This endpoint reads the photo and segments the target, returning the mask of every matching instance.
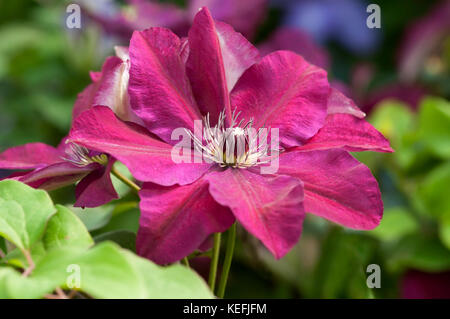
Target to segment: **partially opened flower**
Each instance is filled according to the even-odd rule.
[[[76,187],[76,194],[77,200],[74,206],[87,207],[94,207],[102,205],[118,197],[111,182],[110,173],[115,160],[104,154],[90,150],[74,143],[68,143],[65,138],[57,148],[41,143],[32,143],[11,148],[0,154],[0,169],[23,170],[8,177],[16,179],[33,187],[51,190],[79,182]],[[129,63],[128,48],[122,47],[116,47],[116,56],[107,58],[100,72],[92,72],[91,77],[93,81],[78,97],[75,103],[73,111],[73,118],[76,118],[79,114],[95,105],[100,104],[108,106],[117,116],[124,120],[142,123],[130,108],[128,93]]]
[[[114,163],[107,155],[96,152],[92,152],[81,146],[71,143],[66,143],[64,139],[57,148],[41,143],[32,143],[11,148],[0,154],[0,168],[5,169],[24,170],[7,177],[15,179],[36,188],[41,188],[47,190],[52,190],[79,182],[76,187],[75,191],[77,199],[74,206],[83,207],[97,207],[119,197],[118,196],[110,179],[111,168]]]
[[[138,180],[146,182],[139,194],[141,198],[141,216],[137,242],[138,253],[160,263],[174,262],[193,252],[213,233],[225,231],[237,219],[245,229],[261,240],[277,259],[283,257],[300,237],[305,210],[345,226],[356,229],[371,229],[378,225],[384,209],[377,183],[367,167],[355,160],[347,151],[373,150],[387,152],[392,151],[387,140],[361,117],[365,115],[347,98],[329,86],[325,71],[307,62],[300,56],[288,51],[278,51],[261,58],[256,48],[228,25],[214,20],[207,9],[202,9],[196,16],[186,42],[167,29],[153,28],[133,34],[129,48],[131,64],[129,86],[130,105],[145,126],[122,121],[108,107],[97,106],[84,112],[75,119],[69,138],[71,142],[111,156],[124,163]],[[277,158],[279,165],[277,173],[261,174],[265,153],[260,153],[249,147],[234,149],[226,156],[219,156],[209,147],[205,147],[208,160],[199,162],[194,152],[190,154],[191,161],[177,163],[172,158],[174,141],[171,134],[179,127],[195,132],[194,125],[195,120],[203,122],[210,141],[239,137],[246,129],[269,127],[278,129],[281,152]],[[202,149],[201,141],[194,138],[192,145]]]
[[[104,105],[110,107],[113,112],[120,118],[125,121],[129,121],[138,123],[142,123],[139,118],[135,115],[130,106],[128,91],[129,72],[130,66],[128,47],[115,47],[116,56],[108,57],[102,67],[101,72],[91,72],[91,78],[93,83],[89,85],[79,94],[74,106],[72,115],[74,119],[85,110],[90,108],[95,105]]]

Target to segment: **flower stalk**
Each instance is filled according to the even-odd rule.
[[[111,172],[112,174],[128,186],[137,192],[139,192],[141,189],[138,185],[126,177],[121,173],[114,167],[112,167]]]
[[[214,242],[212,256],[210,267],[209,278],[208,283],[212,292],[216,291],[215,290],[215,286],[217,274],[218,263],[219,259],[220,247],[221,237],[221,233],[215,233],[214,236]]]
[[[234,252],[236,235],[236,223],[234,223],[228,231],[226,249],[224,263],[222,272],[219,283],[217,295],[219,298],[223,298],[224,296],[229,274],[230,269]]]

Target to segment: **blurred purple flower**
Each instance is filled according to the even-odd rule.
[[[406,35],[398,54],[398,67],[401,79],[407,81],[412,81],[416,79],[426,64],[428,58],[438,51],[440,46],[443,46],[444,40],[450,36],[450,1],[446,0],[441,2],[431,10],[431,12],[408,28]]]
[[[418,105],[421,100],[427,93],[426,89],[421,86],[417,84],[410,84],[393,83],[380,87],[367,94],[361,104],[361,108],[365,113],[370,113],[373,108],[380,102],[388,98],[395,99],[403,102],[410,106],[413,110],[417,109]]]
[[[259,46],[260,54],[265,55],[278,50],[289,50],[301,55],[309,62],[324,69],[329,69],[330,65],[330,58],[327,51],[318,46],[308,34],[300,30],[289,28],[282,28],[284,27],[278,29],[272,34],[268,40]]]
[[[206,6],[209,8],[214,18],[232,25],[236,30],[248,38],[252,38],[255,35],[257,28],[263,20],[267,10],[267,0],[188,0],[186,10],[173,4],[164,3],[154,0],[127,0],[128,6],[123,10],[116,10],[114,15],[110,15],[114,10],[109,9],[105,11],[101,10],[97,10],[98,6],[84,6],[85,9],[92,18],[103,26],[106,31],[124,38],[127,41],[134,30],[141,31],[150,27],[165,27],[170,29],[179,36],[186,36],[195,15],[201,7]]]
[[[428,273],[416,270],[408,270],[403,278],[401,286],[401,297],[408,299],[450,299],[450,271],[435,273]]]
[[[342,0],[338,1],[328,0],[299,0],[295,1],[282,1],[281,4],[285,9],[286,13],[285,24],[298,28],[307,32],[319,43],[324,43],[332,40],[336,41],[349,50],[357,54],[370,54],[377,48],[381,35],[380,30],[374,29],[369,29],[366,25],[366,19],[368,15],[366,11],[366,6],[364,2],[353,0]]]

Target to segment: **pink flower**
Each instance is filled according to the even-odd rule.
[[[110,172],[115,160],[111,160],[105,155],[90,151],[83,147],[70,143],[66,144],[64,139],[57,148],[41,143],[32,143],[11,148],[0,154],[0,169],[26,170],[11,175],[10,177],[36,188],[41,188],[47,190],[51,190],[73,184],[78,181],[75,191],[77,199],[74,206],[83,207],[94,207],[102,205],[118,197],[110,178]]]
[[[361,117],[365,115],[347,98],[329,86],[325,71],[307,62],[300,56],[288,51],[278,51],[261,58],[256,48],[228,25],[213,20],[208,9],[202,9],[196,16],[187,40],[182,40],[165,28],[154,28],[134,33],[130,43],[130,72],[129,89],[130,105],[145,127],[120,120],[108,107],[98,106],[84,112],[74,121],[70,136],[72,142],[111,156],[124,163],[138,180],[145,182],[140,193],[141,216],[137,242],[138,253],[159,263],[169,263],[180,259],[197,249],[212,233],[225,231],[237,219],[248,231],[261,240],[277,259],[283,257],[300,237],[305,210],[350,228],[359,229],[371,229],[378,225],[384,209],[377,183],[369,169],[354,159],[347,151],[370,150],[388,152],[392,151],[387,140]],[[246,168],[235,160],[233,167],[224,162],[174,163],[171,155],[174,142],[170,137],[174,129],[182,127],[193,131],[195,121],[206,115],[205,125],[231,125],[234,109],[244,124],[233,127],[232,133],[238,135],[248,121],[257,129],[265,126],[279,129],[280,144],[284,151],[279,156],[279,168],[277,174],[261,175],[258,163]]]
[[[76,194],[77,200],[74,206],[87,207],[93,207],[102,205],[118,197],[111,182],[110,175],[111,169],[115,160],[105,155],[85,148],[73,143],[66,144],[65,138],[57,148],[40,143],[32,143],[11,148],[0,154],[0,169],[27,170],[23,172],[15,173],[8,178],[14,178],[33,187],[51,190],[72,184],[79,181],[76,187]],[[95,105],[101,104],[109,107],[121,119],[138,123],[143,123],[130,108],[128,93],[129,63],[128,48],[116,47],[116,56],[107,58],[100,72],[92,72],[91,77],[93,81],[78,97],[74,105],[73,116],[74,120],[81,113]]]

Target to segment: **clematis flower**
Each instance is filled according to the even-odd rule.
[[[75,103],[72,115],[74,119],[85,110],[90,108],[95,105],[104,105],[110,107],[113,112],[121,119],[127,121],[142,123],[140,119],[136,116],[130,106],[128,91],[129,71],[130,65],[128,47],[115,46],[116,56],[108,57],[102,67],[101,72],[91,72],[91,78],[93,83],[89,85],[79,94]]]
[[[102,205],[118,197],[110,178],[111,168],[116,160],[106,155],[69,142],[65,138],[57,148],[41,143],[32,143],[11,148],[0,154],[0,169],[25,170],[9,176],[36,188],[51,190],[79,182],[76,187],[75,192],[77,200],[74,206],[85,207],[94,207]],[[121,119],[132,122],[142,123],[130,108],[128,93],[129,63],[128,48],[122,47],[116,47],[116,56],[107,58],[100,72],[90,72],[93,83],[80,93],[75,103],[73,111],[73,118],[76,118],[79,114],[95,105],[100,104],[107,106]]]
[[[79,182],[76,187],[75,194],[77,199],[74,206],[81,207],[94,207],[102,205],[118,197],[110,178],[110,172],[115,160],[110,160],[107,155],[96,152],[92,152],[81,146],[71,143],[66,143],[64,139],[57,148],[41,143],[32,143],[11,148],[0,154],[0,169],[26,170],[21,172],[15,173],[7,178],[12,178],[27,184],[33,187],[48,190],[52,190]]]
[[[305,61],[301,56],[289,51],[278,51],[261,58],[256,48],[227,24],[213,20],[208,9],[203,8],[196,16],[186,42],[167,29],[157,28],[134,32],[130,44],[130,76],[128,89],[131,107],[142,121],[143,126],[121,120],[106,106],[96,106],[84,112],[76,118],[69,136],[71,142],[111,156],[124,163],[138,180],[145,182],[139,194],[141,213],[137,242],[137,253],[162,264],[177,261],[197,249],[212,233],[225,231],[237,219],[245,229],[258,238],[279,259],[299,240],[306,211],[353,229],[371,229],[378,225],[384,209],[377,183],[367,167],[355,160],[347,151],[369,150],[387,152],[392,151],[387,140],[363,119],[364,115],[353,102],[336,90],[330,88],[325,71]],[[278,129],[280,145],[284,151],[279,154],[279,168],[277,174],[261,174],[259,161],[247,165],[239,159],[251,157],[250,148],[235,149],[233,165],[219,157],[211,157],[212,161],[196,161],[196,152],[191,152],[191,162],[176,163],[172,159],[173,146],[172,131],[181,127],[194,132],[195,120],[204,122],[205,127],[215,139],[220,139],[222,129],[228,128],[235,138],[250,126],[259,129],[264,126]]]

